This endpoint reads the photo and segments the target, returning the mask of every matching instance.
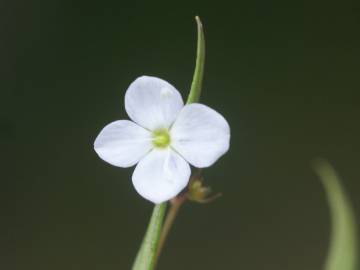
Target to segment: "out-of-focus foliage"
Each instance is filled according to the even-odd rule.
[[[341,181],[336,172],[330,164],[323,160],[318,160],[314,163],[314,167],[322,182],[326,191],[331,212],[332,226],[332,230],[330,246],[328,256],[325,265],[325,270],[357,270],[357,258],[358,254],[357,245],[357,240],[356,223],[351,204],[341,184]]]

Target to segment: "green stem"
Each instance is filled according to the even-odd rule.
[[[187,104],[198,102],[200,98],[204,73],[205,57],[205,40],[203,28],[200,18],[197,16],[194,18],[196,19],[198,35],[197,46],[197,53],[196,64],[194,72],[193,79],[191,86],[190,92],[187,100]]]
[[[158,244],[160,236],[167,203],[162,203],[155,205],[148,227],[140,248],[133,265],[132,270],[153,270],[156,263]]]
[[[159,258],[168,235],[177,215],[181,207],[186,200],[187,198],[186,193],[175,198],[171,201],[171,205],[166,217],[159,241],[157,253],[157,258]]]
[[[198,33],[197,38],[197,55],[195,68],[191,87],[189,95],[187,100],[187,104],[198,102],[200,98],[202,87],[203,78],[205,61],[205,39],[203,29],[203,27],[200,19],[197,15],[195,18],[196,20]],[[166,217],[163,229],[161,233],[158,250],[157,259],[160,255],[164,244],[170,231],[172,226],[179,211],[184,202],[186,201],[187,197],[183,194],[173,199],[172,202],[171,207]]]
[[[132,270],[154,270],[156,265],[158,256],[161,251],[163,245],[174,221],[178,211],[182,203],[171,208],[163,231],[162,231],[164,215],[166,208],[166,203],[155,205],[146,233],[133,265]],[[195,17],[197,24],[198,33],[197,48],[197,55],[196,64],[190,91],[187,102],[187,104],[198,102],[201,94],[205,60],[205,42],[202,24],[199,17]],[[160,235],[162,235],[160,244],[159,243]]]

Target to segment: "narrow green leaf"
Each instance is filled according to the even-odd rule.
[[[325,270],[357,270],[357,261],[359,254],[357,250],[357,237],[355,217],[349,200],[341,184],[341,181],[336,172],[330,164],[324,160],[318,160],[314,162],[314,167],[322,182],[326,192],[331,213],[332,225],[332,230],[329,250],[325,266]]]
[[[136,257],[135,261],[133,265],[132,270],[153,270],[156,262],[156,258],[158,243],[160,236],[161,231],[166,207],[166,203],[163,203],[155,205],[145,236],[143,240],[139,251]]]
[[[198,102],[200,98],[204,73],[205,57],[205,39],[204,35],[203,28],[200,18],[197,16],[195,17],[197,24],[197,32],[198,30],[197,39],[197,53],[196,64],[193,76],[193,80],[191,86],[190,92],[187,100],[187,104]]]

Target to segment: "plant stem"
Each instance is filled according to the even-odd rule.
[[[195,68],[192,82],[191,87],[187,101],[187,105],[199,101],[201,93],[204,72],[205,58],[205,40],[203,28],[200,18],[197,15],[195,18],[197,25],[197,55]],[[165,242],[176,217],[180,208],[186,200],[188,195],[183,194],[178,197],[174,198],[171,202],[171,207],[168,212],[165,221],[160,238],[159,243],[157,254],[157,258],[159,258]]]
[[[163,203],[155,205],[148,227],[144,238],[141,245],[140,249],[136,257],[132,270],[153,270],[156,264],[157,256],[158,245],[164,217],[167,203]]]
[[[203,77],[204,73],[205,57],[205,40],[203,28],[200,18],[197,16],[195,17],[197,24],[198,35],[197,38],[197,53],[196,64],[194,72],[193,78],[189,95],[187,100],[187,104],[193,103],[195,102],[199,102],[200,97],[202,88]]]
[[[162,231],[163,220],[166,208],[166,203],[155,205],[148,228],[135,260],[132,270],[151,270],[155,269],[158,257],[160,254],[170,229],[181,206],[186,199],[186,195],[183,195],[183,199],[181,196],[173,200],[172,205],[167,216],[164,227]],[[198,35],[197,46],[197,55],[195,68],[193,78],[189,95],[187,100],[187,104],[198,102],[200,97],[204,72],[205,54],[205,42],[202,24],[199,17],[195,17],[197,24]]]
[[[157,257],[158,259],[161,253],[165,242],[172,226],[179,211],[179,210],[183,204],[186,200],[187,199],[186,194],[184,194],[179,197],[174,198],[171,202],[171,205],[166,217],[160,237],[157,253]]]

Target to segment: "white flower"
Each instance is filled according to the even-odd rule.
[[[122,167],[129,167],[137,164],[132,177],[132,181],[137,192],[145,198],[155,203],[161,203],[174,197],[187,186],[191,173],[190,164],[196,167],[201,168],[210,166],[229,149],[230,129],[226,120],[216,111],[204,105],[196,103],[185,105],[179,92],[169,83],[156,77],[142,76],[135,80],[129,87],[125,95],[125,109],[131,120],[117,120],[104,127],[94,142],[94,149],[103,160],[115,166]]]

